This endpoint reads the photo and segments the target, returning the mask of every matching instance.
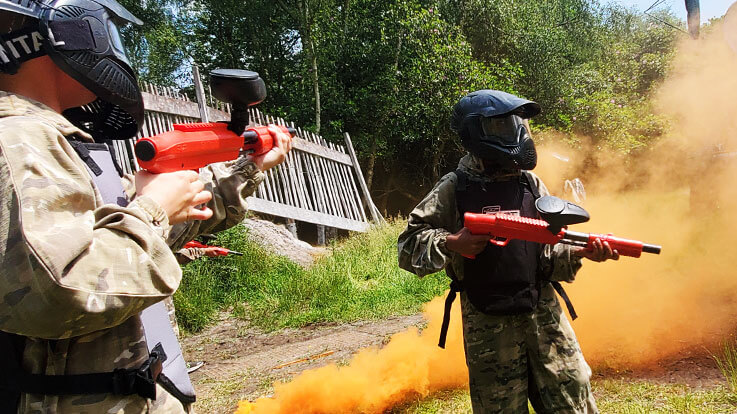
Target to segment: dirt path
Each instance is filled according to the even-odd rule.
[[[310,326],[300,329],[289,329],[273,333],[264,333],[248,328],[247,323],[224,313],[216,324],[203,332],[183,339],[183,347],[187,361],[204,361],[205,365],[191,375],[198,394],[198,402],[195,407],[198,413],[232,413],[241,399],[254,400],[259,397],[271,395],[273,382],[279,380],[285,381],[305,370],[323,366],[329,363],[345,363],[358,350],[371,346],[382,346],[395,333],[402,331],[411,326],[423,326],[425,322],[422,315],[389,318],[388,320],[314,326]],[[703,348],[685,351],[652,367],[621,371],[599,369],[594,375],[594,379],[611,378],[631,381],[642,380],[658,383],[672,383],[685,384],[693,388],[711,388],[724,383],[724,379],[714,361]]]
[[[271,394],[271,387],[274,381],[288,379],[305,370],[325,365],[332,362],[341,363],[346,361],[359,349],[386,343],[390,336],[411,326],[421,326],[425,324],[422,315],[395,317],[386,320],[314,326],[298,329],[290,329],[268,334],[249,329],[246,322],[222,315],[216,325],[200,333],[183,339],[183,349],[187,361],[204,361],[205,365],[191,375],[198,394],[198,401],[194,407],[198,413],[230,413],[234,411],[238,401],[242,399],[252,399]]]

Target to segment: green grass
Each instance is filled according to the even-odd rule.
[[[606,414],[669,414],[673,413],[686,414],[716,414],[737,412],[737,400],[727,387],[718,387],[711,389],[693,389],[681,384],[656,384],[644,381],[631,382],[622,380],[595,380],[592,385],[600,412]],[[400,414],[471,413],[470,399],[467,390],[442,391],[429,397],[405,404],[392,410],[391,414]]]
[[[332,246],[332,254],[320,259],[309,269],[304,269],[285,258],[274,255],[244,238],[244,227],[238,226],[219,234],[215,243],[244,253],[242,257],[235,256],[199,259],[185,266],[183,283],[174,297],[178,321],[184,329],[191,332],[200,330],[207,325],[220,310],[233,308],[235,315],[248,319],[252,325],[268,330],[326,322],[340,322],[383,318],[393,315],[411,314],[420,311],[422,305],[448,288],[448,280],[443,272],[421,279],[397,267],[396,240],[406,223],[402,221],[394,221],[385,226],[375,228],[366,233],[358,234]]]
[[[733,394],[737,395],[737,342],[732,340],[728,341],[725,341],[722,346],[721,353],[717,355],[712,355],[713,359],[716,361],[717,365],[724,376],[730,389]]]

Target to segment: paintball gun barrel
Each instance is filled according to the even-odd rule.
[[[272,137],[268,130],[268,126],[255,126],[247,128],[249,121],[248,108],[261,102],[266,96],[265,84],[256,72],[240,70],[221,70],[211,72],[211,85],[214,96],[221,100],[232,104],[231,121],[226,123],[208,123],[174,124],[171,131],[138,140],[135,145],[135,153],[140,167],[152,173],[160,173],[184,170],[195,170],[212,163],[233,160],[237,158],[242,152],[257,155],[265,154],[272,149],[274,145]],[[292,127],[276,126],[283,132],[293,136],[297,133]]]
[[[621,255],[639,258],[643,252],[655,254],[660,254],[661,246],[644,243],[640,241],[626,239],[607,234],[584,233],[567,230],[566,225],[587,221],[589,217],[587,212],[575,204],[550,196],[539,198],[536,204],[538,211],[545,220],[523,217],[512,214],[501,213],[487,214],[465,213],[464,218],[464,225],[473,235],[488,235],[492,244],[502,247],[507,245],[511,239],[516,239],[546,244],[552,244],[563,243],[592,249],[594,242],[597,238],[608,244]]]
[[[200,242],[196,240],[191,240],[193,241],[187,242],[184,246],[184,248],[212,248],[215,254],[218,256],[237,255],[242,257],[243,253],[235,251],[220,247],[207,245]]]

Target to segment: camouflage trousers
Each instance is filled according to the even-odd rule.
[[[484,314],[475,309],[462,291],[461,296],[464,342],[470,382],[470,394],[474,413],[528,413],[528,398],[537,414],[558,413],[598,413],[590,384],[591,369],[585,361],[571,326],[563,312],[552,287],[548,284],[542,291],[539,305],[535,312],[521,315],[495,316]]]

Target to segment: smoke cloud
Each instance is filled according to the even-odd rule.
[[[733,210],[737,203],[734,179],[737,175],[737,146],[737,53],[728,46],[721,27],[714,27],[700,40],[683,39],[670,76],[657,92],[655,105],[658,112],[670,119],[671,129],[655,148],[629,159],[599,153],[597,174],[591,177],[580,165],[568,166],[568,171],[581,171],[589,196],[583,205],[592,215],[591,222],[575,226],[577,230],[601,233],[612,232],[619,236],[664,245],[661,256],[645,255],[640,259],[623,258],[618,262],[586,263],[568,290],[580,316],[573,324],[587,359],[593,367],[630,368],[675,356],[685,350],[704,350],[726,340],[737,328],[737,274],[734,269],[737,258],[737,223]],[[540,173],[544,180],[560,181],[559,169],[551,156],[542,156],[547,164]],[[571,160],[580,160],[584,154],[571,154]]]
[[[444,298],[438,297],[426,305],[424,313],[430,324],[420,333],[414,328],[394,335],[388,344],[379,349],[373,348],[362,350],[354,356],[348,365],[339,367],[334,364],[304,372],[287,384],[274,384],[274,398],[262,398],[253,403],[241,401],[236,414],[285,413],[379,413],[409,398],[428,395],[438,390],[460,388],[469,383],[463,350],[459,300],[455,301],[445,350],[439,348],[437,344],[443,310]]]
[[[737,151],[737,54],[728,47],[720,27],[715,27],[700,40],[683,40],[671,74],[656,94],[656,110],[671,120],[672,128],[653,150],[628,158],[549,145],[541,149],[538,172],[553,194],[572,199],[565,191],[565,180],[580,177],[586,185],[587,197],[582,203],[592,216],[591,222],[574,226],[574,230],[607,233],[664,246],[661,255],[644,254],[640,259],[622,257],[618,262],[594,263],[587,260],[574,283],[566,287],[580,317],[573,324],[587,359],[594,369],[608,368],[623,369],[647,365],[691,349],[702,350],[724,341],[737,329],[737,221],[733,212],[737,202],[737,157],[729,157],[728,151]],[[414,329],[395,335],[384,348],[362,350],[344,367],[332,365],[302,373],[288,384],[276,384],[274,397],[240,404],[238,413],[307,413],[380,412],[407,399],[443,389],[468,386],[467,372],[463,350],[459,308],[454,309],[446,351],[437,348],[437,337],[442,316],[442,298],[437,298],[425,308],[429,326],[421,333]],[[589,172],[592,156],[598,169]]]

